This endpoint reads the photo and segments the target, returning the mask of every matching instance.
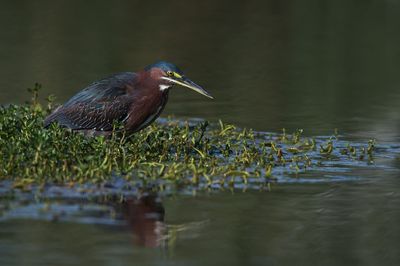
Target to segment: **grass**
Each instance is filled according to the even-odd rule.
[[[336,135],[324,140],[302,137],[303,130],[298,130],[292,134],[287,134],[284,129],[281,134],[268,134],[247,129],[240,129],[232,125],[221,122],[211,125],[207,122],[200,122],[196,124],[169,119],[151,126],[137,133],[130,135],[115,131],[109,139],[102,137],[88,137],[54,125],[47,129],[43,129],[43,119],[53,108],[52,98],[48,98],[47,107],[38,103],[38,85],[31,92],[33,96],[27,105],[11,105],[0,108],[0,180],[12,180],[17,188],[32,184],[41,184],[46,183],[69,184],[91,182],[97,183],[108,180],[115,175],[120,176],[128,180],[140,181],[143,185],[156,182],[161,186],[166,182],[182,186],[210,186],[217,185],[221,187],[232,186],[237,183],[245,184],[250,181],[265,185],[275,179],[274,170],[280,168],[297,176],[306,170],[338,157],[369,162],[373,162],[374,142],[370,142],[361,147],[335,147]]]

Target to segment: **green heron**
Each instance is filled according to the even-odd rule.
[[[93,83],[75,95],[63,105],[59,107],[46,118],[43,126],[48,127],[51,123],[56,122],[63,127],[93,135],[106,135],[113,131],[113,123],[117,122],[122,124],[127,132],[134,133],[150,125],[160,114],[167,103],[169,90],[174,85],[179,85],[193,90],[207,97],[214,99],[211,95],[201,87],[186,77],[180,69],[173,64],[163,61],[148,66],[138,73],[128,72],[117,73],[109,77]]]

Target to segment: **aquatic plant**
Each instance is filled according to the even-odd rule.
[[[38,91],[40,86],[36,85],[31,91],[33,97],[27,105],[11,105],[0,108],[0,179],[14,180],[14,187],[23,188],[33,183],[40,184],[48,182],[60,184],[69,184],[91,182],[97,183],[108,180],[113,176],[119,176],[143,186],[150,183],[161,189],[167,184],[173,184],[179,187],[188,186],[225,188],[250,182],[264,187],[283,173],[295,177],[308,169],[321,166],[324,161],[347,160],[359,160],[372,163],[375,144],[372,140],[363,147],[335,146],[337,134],[327,139],[304,138],[302,129],[288,135],[284,129],[281,134],[255,132],[250,129],[240,129],[233,125],[221,122],[217,123],[182,121],[170,118],[161,120],[146,129],[128,136],[115,125],[115,130],[111,137],[87,137],[54,124],[48,129],[43,129],[43,119],[53,108],[53,97],[47,97],[47,107],[38,103]]]

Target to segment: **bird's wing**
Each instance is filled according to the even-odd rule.
[[[108,131],[112,129],[114,121],[122,121],[127,118],[131,103],[128,93],[128,89],[134,88],[134,82],[137,74],[130,72],[122,72],[114,75],[94,83],[89,86],[78,93],[48,116],[45,120],[44,124],[47,128],[51,123],[56,122],[62,126],[77,130],[80,129],[92,129]]]

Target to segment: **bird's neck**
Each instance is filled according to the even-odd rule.
[[[153,73],[149,71],[140,71],[142,72],[138,72],[137,86],[142,89],[147,91],[148,93],[157,94],[167,94],[169,90],[170,86],[163,84],[161,79]]]

